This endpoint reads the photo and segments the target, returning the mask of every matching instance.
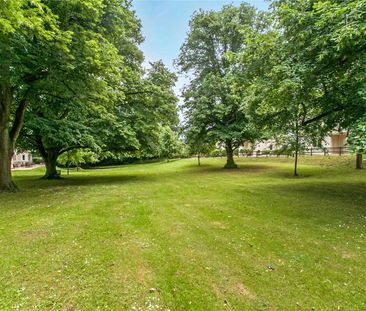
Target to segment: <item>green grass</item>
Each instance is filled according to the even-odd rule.
[[[203,159],[203,166],[197,168],[195,159],[88,170],[77,173],[58,181],[40,180],[42,170],[15,172],[15,179],[22,193],[0,195],[0,310],[243,310],[366,310],[366,171],[354,171],[352,159],[335,157],[301,158],[300,178],[292,177],[292,159],[240,159],[238,170],[223,170],[224,159]]]

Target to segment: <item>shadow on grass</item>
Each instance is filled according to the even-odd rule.
[[[140,161],[142,162],[137,161],[133,163],[128,163],[117,165],[103,166],[89,167],[84,170],[91,171],[105,170],[116,169],[121,169],[134,167],[143,165],[154,164],[165,164],[177,161],[179,161],[179,159],[173,159],[168,162],[165,160],[152,160]]]
[[[254,173],[268,171],[272,170],[276,168],[276,166],[265,164],[241,164],[243,163],[239,164],[237,168],[229,169],[224,168],[224,166],[221,166],[209,164],[201,164],[201,167],[196,164],[191,164],[186,166],[186,172],[190,173],[194,172],[199,174],[202,173],[221,173],[226,174],[224,173],[235,174],[239,174]]]
[[[308,186],[300,182],[306,180],[317,181],[323,178],[339,177],[340,172],[339,168],[333,167],[324,168],[305,166],[300,167],[300,175],[296,177],[293,174],[292,168],[285,164],[271,163],[266,162],[262,163],[255,162],[253,163],[239,163],[238,169],[224,169],[221,163],[203,163],[199,166],[194,162],[185,162],[182,166],[172,169],[160,171],[156,169],[156,165],[169,164],[180,160],[174,160],[171,162],[154,162],[155,169],[152,167],[146,167],[146,171],[139,172],[135,175],[129,174],[123,169],[135,166],[135,164],[119,166],[113,166],[89,169],[76,174],[74,173],[69,176],[65,175],[59,180],[39,180],[42,176],[42,172],[38,170],[33,173],[29,172],[22,176],[16,176],[15,181],[22,190],[42,188],[43,189],[66,186],[67,187],[74,186],[121,185],[128,183],[149,182],[155,182],[167,178],[176,178],[178,174],[183,176],[190,175],[190,178],[199,178],[208,174],[232,176],[244,176],[250,174],[258,174],[260,179],[259,181],[262,186],[263,182],[269,181],[273,186],[273,180],[277,179],[281,181],[288,180],[287,184],[289,188],[302,185],[307,188]],[[342,176],[345,178],[356,176],[354,170],[344,168],[341,172]],[[108,169],[112,170],[114,174],[109,174]],[[152,174],[146,172],[150,169],[152,169]],[[94,174],[100,170],[101,174]],[[284,183],[279,183],[279,186]]]
[[[15,182],[19,185],[21,189],[27,190],[38,189],[50,189],[56,187],[83,187],[103,185],[106,186],[111,185],[124,185],[128,183],[151,182],[157,179],[152,176],[142,175],[124,175],[104,175],[100,176],[96,175],[90,175],[68,176],[68,177],[55,180],[45,180],[37,178],[36,179],[28,177],[20,177],[15,179]]]

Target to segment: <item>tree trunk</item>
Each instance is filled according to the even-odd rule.
[[[358,153],[357,155],[356,153],[356,169],[362,169],[363,167],[363,158],[362,154]]]
[[[298,176],[298,164],[299,146],[299,126],[298,122],[296,122],[295,133],[296,137],[294,138],[296,139],[295,146],[295,155],[294,172],[294,176]]]
[[[9,124],[10,120],[10,110],[13,97],[13,93],[10,87],[9,68],[10,67],[5,64],[2,65],[0,74],[2,75],[0,95],[0,192],[14,192],[18,190],[17,186],[15,184],[12,180],[11,169],[11,163],[12,157],[14,153],[14,141],[15,141],[17,132],[11,133],[10,132]],[[14,136],[14,139],[11,138],[11,135]]]
[[[0,192],[14,192],[18,191],[18,187],[16,185],[12,180],[11,169],[11,163],[12,157],[14,152],[13,149],[8,147],[9,144],[8,137],[4,137],[3,133],[1,133],[0,144]]]
[[[294,172],[294,176],[298,176],[298,168],[297,170],[298,166],[298,155],[299,151],[297,147],[296,149],[295,152],[295,157]]]
[[[60,155],[58,151],[52,150],[46,150],[46,154],[42,154],[43,159],[45,163],[46,168],[46,172],[42,179],[50,179],[48,180],[55,179],[60,179],[61,177],[58,171],[57,170],[57,160],[59,156]]]
[[[237,168],[237,165],[235,164],[234,157],[234,150],[232,145],[232,141],[230,140],[226,140],[225,144],[226,144],[225,148],[226,150],[227,158],[227,162],[224,168],[231,169],[233,168]]]
[[[201,164],[200,159],[200,153],[197,154],[198,166],[202,165]]]

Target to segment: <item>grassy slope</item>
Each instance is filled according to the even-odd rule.
[[[42,170],[15,172],[16,182],[24,190],[20,193],[0,195],[0,310],[121,310],[125,309],[158,310],[313,310],[366,310],[366,171],[354,171],[346,158],[320,158],[302,159],[301,178],[291,177],[292,163],[285,159],[248,159],[239,161],[240,169],[235,171],[222,170],[223,159],[203,159],[204,166],[197,168],[195,160],[186,160],[83,171],[60,181],[39,180]]]

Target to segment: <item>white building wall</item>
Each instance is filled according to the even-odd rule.
[[[347,137],[348,137],[347,133],[335,131],[325,138],[323,142],[323,147],[328,148],[331,154],[335,153],[339,154],[339,149],[342,149],[341,153],[343,154],[347,153]],[[277,150],[281,148],[281,146],[277,144],[275,140],[265,140],[267,141],[258,142],[254,144],[254,152],[259,151]],[[239,149],[251,149],[253,146],[253,144],[247,142]],[[312,146],[308,146],[308,148],[316,148],[318,147]]]
[[[13,168],[25,166],[31,166],[33,162],[32,155],[30,152],[23,152],[19,153],[16,151],[15,150],[12,160],[12,166]]]

